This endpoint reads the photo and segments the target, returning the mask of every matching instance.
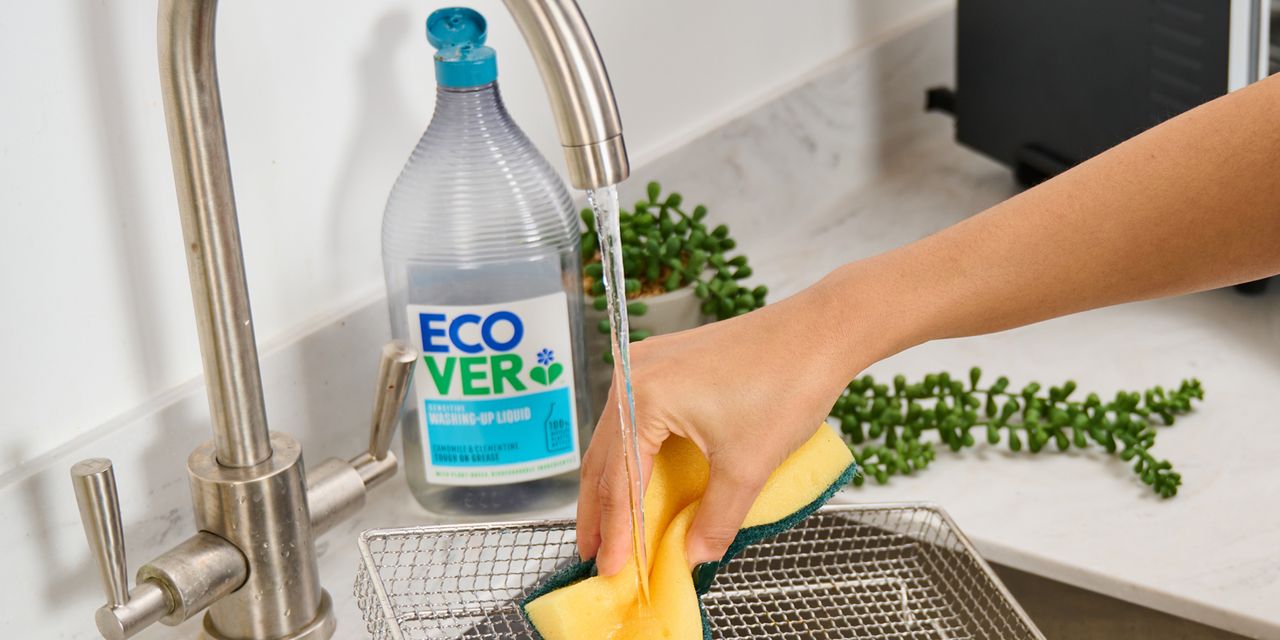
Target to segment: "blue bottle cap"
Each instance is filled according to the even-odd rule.
[[[484,46],[487,33],[487,23],[483,16],[472,8],[453,7],[436,10],[427,18],[426,27],[428,42],[437,49],[434,59],[438,85],[449,87],[475,87],[493,82],[497,78],[496,55],[494,49]]]

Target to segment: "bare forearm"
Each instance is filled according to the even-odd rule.
[[[1279,75],[1215,101],[1154,128],[1041,185],[935,235],[893,251],[840,269],[821,284],[830,299],[883,305],[876,323],[895,337],[879,356],[931,339],[988,333],[1101,306],[1208,289],[1280,273],[1280,79]],[[865,349],[866,336],[849,335],[861,344],[850,348]]]
[[[1051,181],[938,234],[880,256],[849,264],[797,295],[754,312],[689,331],[654,337],[631,347],[638,430],[645,455],[652,456],[670,435],[686,437],[702,450],[710,468],[707,488],[687,539],[687,559],[694,564],[722,558],[769,473],[813,433],[849,381],[861,369],[900,350],[928,340],[990,332],[1100,306],[1215,287],[1280,272],[1280,76],[1210,104],[1160,126]],[[624,488],[616,412],[606,411],[583,461],[578,538],[585,557],[598,554],[602,575],[620,570],[629,554]]]

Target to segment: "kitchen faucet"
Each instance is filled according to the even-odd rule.
[[[212,640],[322,640],[332,637],[336,624],[331,599],[320,586],[314,539],[363,506],[368,490],[396,473],[397,459],[388,449],[418,354],[414,347],[394,341],[383,347],[368,449],[349,460],[331,458],[304,471],[301,445],[289,435],[268,429],[226,144],[214,51],[216,0],[161,0],[159,4],[159,53],[164,105],[214,438],[196,448],[187,460],[197,533],[139,568],[133,588],[129,588],[121,514],[111,462],[97,457],[74,464],[71,474],[88,542],[100,571],[108,602],[96,611],[96,625],[105,639],[126,639],[158,621],[174,626],[206,610],[202,635]],[[612,185],[627,178],[629,165],[612,88],[590,30],[574,0],[504,0],[537,62],[554,111],[572,185],[586,190]]]

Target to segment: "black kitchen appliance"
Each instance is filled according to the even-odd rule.
[[[1274,72],[1268,66],[1273,54],[1269,45],[1271,0],[957,0],[956,88],[935,88],[927,91],[927,108],[954,114],[956,141],[1010,167],[1019,183],[1030,187],[1162,121]]]

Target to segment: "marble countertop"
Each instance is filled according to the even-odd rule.
[[[939,369],[962,373],[975,364],[1020,384],[1033,379],[1048,384],[1075,378],[1083,391],[1106,393],[1199,377],[1207,390],[1205,402],[1174,426],[1162,429],[1154,453],[1173,462],[1185,481],[1176,498],[1160,500],[1123,463],[1098,451],[1020,453],[982,445],[960,454],[943,451],[930,468],[912,477],[896,477],[887,485],[845,490],[837,502],[928,501],[945,507],[988,560],[1250,636],[1280,638],[1280,433],[1270,395],[1280,391],[1280,291],[1252,299],[1225,290],[1186,297],[1127,305],[1072,316],[990,336],[927,344],[875,365],[869,371],[885,378],[899,372],[914,376]],[[1014,189],[1006,171],[940,138],[922,149],[920,155],[783,238],[745,246],[776,299],[792,293],[838,265],[921,237],[1009,195]],[[362,515],[322,542],[326,584],[348,583],[356,565],[355,537],[362,528],[428,523],[398,479],[391,490],[379,492]],[[349,593],[333,593],[347,635],[360,618]],[[568,508],[534,517],[571,517]]]

